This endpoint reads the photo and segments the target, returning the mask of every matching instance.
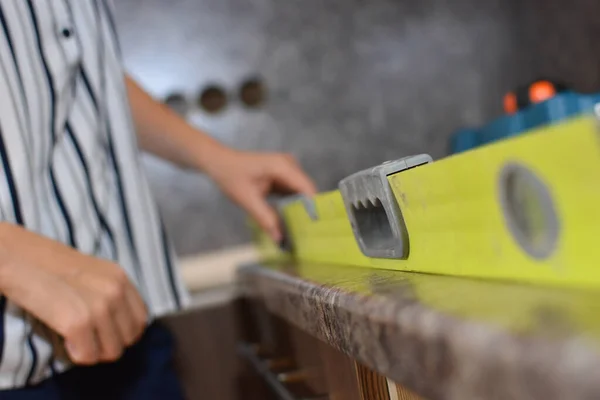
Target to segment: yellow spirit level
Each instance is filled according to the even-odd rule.
[[[433,162],[428,155],[409,157],[356,173],[341,181],[338,190],[319,194],[312,199],[302,198],[287,199],[279,206],[289,241],[287,250],[279,250],[263,236],[258,239],[265,258],[286,257],[300,262],[338,264],[439,274],[551,284],[574,287],[600,287],[600,242],[600,197],[600,147],[596,118],[585,115],[531,131],[526,134]]]

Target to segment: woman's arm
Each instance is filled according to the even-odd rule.
[[[252,215],[263,229],[269,233],[274,240],[278,241],[282,238],[277,213],[267,204],[266,197],[273,190],[303,194],[311,196],[317,191],[312,181],[290,155],[279,153],[259,153],[238,151],[223,145],[205,133],[192,127],[182,118],[166,106],[156,101],[135,83],[131,78],[127,78],[126,83],[140,147],[146,151],[186,169],[194,169],[205,173],[211,177],[215,182],[229,197]]]

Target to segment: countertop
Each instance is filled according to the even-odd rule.
[[[600,292],[572,291],[405,272],[322,265],[283,265],[252,264],[240,268],[237,273],[239,288],[245,296],[260,301],[272,312],[384,375],[431,400],[445,399],[458,400],[482,399],[491,400],[513,400],[528,399],[559,400],[600,399]]]
[[[189,291],[193,294],[212,290],[217,287],[234,285],[235,281],[236,271],[239,265],[254,262],[259,259],[259,255],[254,245],[250,244],[231,247],[208,253],[204,253],[179,259],[178,262],[184,283]]]

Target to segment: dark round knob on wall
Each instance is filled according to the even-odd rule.
[[[260,78],[254,77],[244,80],[240,85],[238,94],[241,102],[247,107],[251,108],[255,108],[259,107],[265,103],[266,99],[266,89],[264,84]]]
[[[200,108],[207,112],[212,113],[216,113],[222,111],[226,107],[228,99],[226,94],[224,90],[220,87],[216,85],[212,84],[205,87],[201,92],[199,96],[197,101]]]
[[[188,111],[188,104],[186,98],[180,93],[173,93],[168,95],[164,102],[169,108],[173,110],[180,115],[185,116]]]

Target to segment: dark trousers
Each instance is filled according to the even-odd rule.
[[[14,390],[0,391],[0,400],[73,400],[86,399],[143,400],[180,400],[184,399],[183,393],[172,365],[173,345],[173,340],[169,331],[158,323],[154,323],[147,330],[140,341],[125,352],[121,359],[113,363],[103,364],[87,367],[76,367],[61,374],[56,375],[35,386]]]

